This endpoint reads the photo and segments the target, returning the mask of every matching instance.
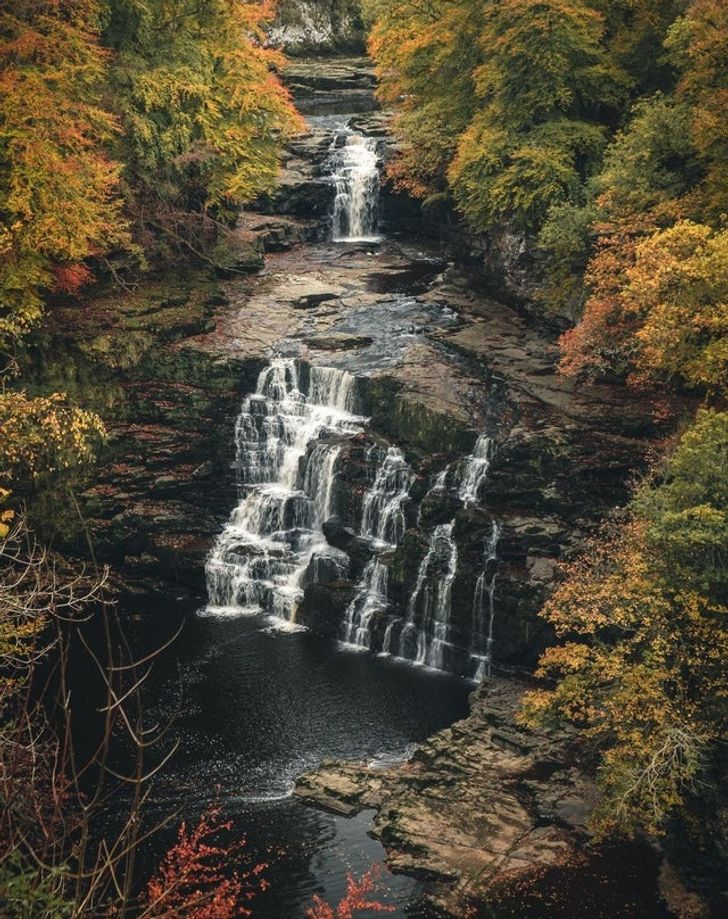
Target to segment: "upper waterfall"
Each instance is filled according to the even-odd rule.
[[[341,133],[336,136],[330,166],[336,190],[332,220],[334,241],[364,241],[377,239],[377,231],[379,215],[379,194],[380,176],[377,140],[351,131],[347,128],[343,133],[343,145],[340,145]]]

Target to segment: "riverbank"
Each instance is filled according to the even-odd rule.
[[[387,847],[387,865],[393,870],[436,882],[426,897],[435,913],[456,917],[475,915],[489,903],[500,903],[503,909],[494,915],[530,915],[530,897],[541,892],[546,905],[544,877],[558,878],[564,905],[579,887],[587,862],[601,862],[602,880],[588,893],[594,916],[665,916],[654,873],[650,882],[647,867],[657,859],[645,844],[593,845],[587,822],[600,797],[593,781],[583,769],[584,752],[574,731],[528,729],[517,721],[524,685],[510,679],[490,678],[471,695],[471,715],[422,743],[406,762],[389,766],[328,761],[296,781],[296,795],[313,805],[350,817],[372,808],[376,811],[370,832]],[[632,888],[618,865],[631,859],[637,870]],[[607,882],[611,870],[617,872],[620,887],[613,892]],[[510,913],[506,905],[510,902],[521,913]],[[565,911],[544,914],[572,915]]]

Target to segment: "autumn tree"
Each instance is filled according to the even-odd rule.
[[[637,102],[626,125],[606,151],[603,167],[593,179],[585,233],[566,233],[562,213],[552,211],[541,233],[541,243],[549,258],[552,281],[545,294],[558,304],[561,290],[577,287],[581,270],[584,274],[583,318],[562,340],[562,371],[574,375],[596,376],[615,373],[638,383],[664,383],[716,391],[725,385],[725,313],[723,220],[728,157],[724,121],[718,114],[726,102],[725,66],[728,19],[724,3],[696,2],[667,29],[663,52],[680,78],[674,92],[654,95]]]
[[[157,871],[149,881],[142,899],[141,916],[146,919],[171,919],[184,916],[188,919],[238,919],[252,915],[250,905],[257,895],[268,887],[264,876],[266,865],[260,863],[244,868],[236,867],[245,857],[245,840],[223,842],[221,836],[230,834],[232,823],[221,821],[219,809],[214,808],[202,816],[195,827],[189,830],[184,822],[179,828],[176,841],[166,853]]]
[[[375,866],[359,878],[354,877],[351,873],[347,877],[346,892],[338,904],[332,905],[318,896],[313,897],[313,906],[306,911],[306,919],[351,919],[359,913],[390,913],[395,911],[394,907],[374,898],[381,873],[381,866]]]
[[[113,149],[122,163],[125,199],[143,244],[153,251],[158,234],[187,251],[201,253],[206,234],[214,236],[214,224],[232,220],[242,204],[271,189],[277,176],[283,139],[301,125],[287,93],[273,71],[282,64],[280,56],[264,47],[263,25],[273,14],[273,4],[238,0],[132,0],[105,0],[108,9],[102,38],[113,53],[109,82],[114,108],[124,128]]]
[[[447,169],[456,151],[460,136],[467,128],[477,108],[474,84],[474,72],[483,59],[479,40],[484,4],[465,4],[460,0],[433,0],[427,3],[396,2],[392,3],[374,3],[370,0],[364,4],[365,11],[374,21],[368,47],[376,63],[379,82],[378,94],[383,103],[397,107],[395,129],[402,142],[401,153],[390,166],[390,173],[397,186],[425,199],[445,190]]]
[[[118,130],[118,122],[102,105],[108,56],[99,44],[101,9],[98,0],[7,0],[0,11],[0,346],[4,347],[34,324],[42,313],[44,293],[55,290],[75,291],[89,278],[84,259],[127,241],[118,191],[119,166],[107,154],[107,145]]]
[[[677,90],[678,98],[689,104],[692,114],[693,141],[703,160],[706,172],[702,187],[704,215],[712,222],[718,220],[728,212],[728,127],[725,116],[728,105],[728,7],[720,0],[695,0],[671,28],[666,44],[682,75]]]
[[[707,795],[727,725],[728,603],[728,413],[703,410],[665,462],[637,492],[626,520],[612,525],[609,534],[593,545],[589,554],[566,570],[566,579],[543,610],[562,642],[544,653],[538,674],[556,680],[555,688],[532,692],[526,701],[526,719],[537,723],[566,722],[574,725],[600,749],[599,780],[606,797],[595,819],[601,832],[663,832],[669,819],[691,798]]]
[[[486,229],[498,222],[511,219],[531,227],[540,226],[550,206],[560,201],[581,202],[583,181],[594,170],[606,142],[604,119],[617,108],[625,92],[626,77],[609,59],[603,47],[603,18],[584,4],[558,1],[544,3],[539,0],[511,0],[488,6],[479,40],[484,61],[474,72],[475,90],[479,101],[478,112],[461,139],[448,176],[458,206],[476,229]]]

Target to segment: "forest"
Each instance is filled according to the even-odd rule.
[[[154,651],[126,634],[141,593],[127,590],[127,559],[149,559],[148,546],[109,550],[115,536],[94,509],[143,439],[120,455],[116,445],[166,418],[170,396],[127,395],[120,415],[114,387],[136,393],[153,378],[184,392],[185,411],[197,411],[198,388],[227,374],[210,399],[234,389],[238,468],[238,500],[289,464],[295,495],[310,494],[318,517],[303,524],[287,504],[241,574],[239,546],[258,519],[242,502],[217,541],[235,486],[220,484],[196,505],[196,517],[218,513],[204,547],[209,608],[256,605],[299,626],[328,621],[332,583],[343,597],[344,643],[479,681],[518,678],[525,687],[512,730],[569,737],[595,790],[586,824],[590,847],[637,840],[663,853],[661,916],[704,917],[723,914],[728,861],[728,7],[720,0],[375,0],[317,3],[229,0],[4,0],[0,19],[0,913],[11,918],[304,916],[331,919],[400,908],[389,904],[378,869],[339,870],[340,886],[312,886],[300,907],[256,907],[281,881],[224,804],[142,818],[175,747],[148,713],[147,668],[169,652],[167,636]],[[344,303],[391,233],[407,256],[399,213],[434,252],[430,294],[416,301],[425,310],[444,299],[456,313],[503,289],[502,240],[525,261],[529,294],[500,297],[536,342],[562,400],[601,399],[611,408],[595,421],[568,408],[552,454],[528,462],[533,477],[569,452],[582,424],[586,455],[602,434],[630,460],[612,459],[585,484],[558,481],[569,497],[542,510],[506,469],[509,443],[543,408],[496,408],[481,424],[459,418],[471,410],[459,378],[467,372],[497,400],[496,378],[523,390],[515,363],[488,366],[487,305],[463,340],[478,359],[436,387],[426,369],[408,391],[405,350],[383,369],[346,356],[378,339],[369,326],[326,326],[321,358],[296,324],[304,311]],[[227,337],[180,359],[180,332],[124,311],[155,290],[204,280],[240,309],[230,320],[212,317]],[[531,590],[520,573],[515,509],[561,525],[553,577]],[[292,553],[310,528],[313,547],[291,578],[301,613],[241,584],[264,556],[267,583],[282,579],[274,544],[287,529]],[[577,916],[553,904],[536,911],[502,865],[492,901],[485,889],[453,916]],[[74,365],[68,334],[87,339],[110,302],[113,316],[98,326],[112,343],[90,371]],[[367,474],[351,471],[368,436],[386,458]],[[324,274],[339,256],[318,257],[318,245],[353,259],[347,281]],[[120,782],[127,787],[124,817],[109,831],[107,807]],[[255,417],[275,410],[276,447],[262,441]],[[231,432],[208,420],[200,426],[219,439],[228,471]],[[513,592],[526,625],[498,626]],[[230,565],[237,565],[233,600],[215,600]],[[329,577],[312,576],[318,547],[327,541]],[[336,82],[356,57],[356,80],[371,65],[371,83]],[[183,424],[165,451],[182,454],[192,437]],[[643,916],[643,906],[606,908],[594,915]],[[158,825],[165,843],[150,862],[145,848]],[[435,286],[466,264],[468,285]],[[368,297],[388,291],[380,274],[367,281]],[[374,117],[359,105],[376,80]],[[345,129],[329,127],[340,111],[356,113]],[[228,383],[247,360],[251,384]],[[489,433],[473,447],[460,446],[481,426]],[[269,347],[253,354],[249,340],[260,332]],[[275,293],[276,270],[295,293]],[[304,416],[309,428],[289,430],[289,416]],[[411,311],[415,287],[394,303]],[[335,746],[324,758],[358,759]],[[196,458],[184,475],[190,481],[205,464]],[[327,93],[349,93],[337,111]],[[182,325],[195,299],[181,297]]]

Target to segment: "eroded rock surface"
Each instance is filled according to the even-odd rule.
[[[383,769],[375,764],[327,762],[298,780],[295,793],[312,804],[349,816],[371,807],[376,811],[371,831],[386,847],[391,870],[411,873],[440,882],[430,897],[449,914],[458,915],[469,901],[479,898],[495,880],[508,873],[533,867],[559,865],[587,839],[586,821],[598,794],[590,780],[580,771],[570,733],[529,730],[515,723],[523,686],[501,679],[488,681],[473,697],[471,716],[427,740],[407,762]]]

